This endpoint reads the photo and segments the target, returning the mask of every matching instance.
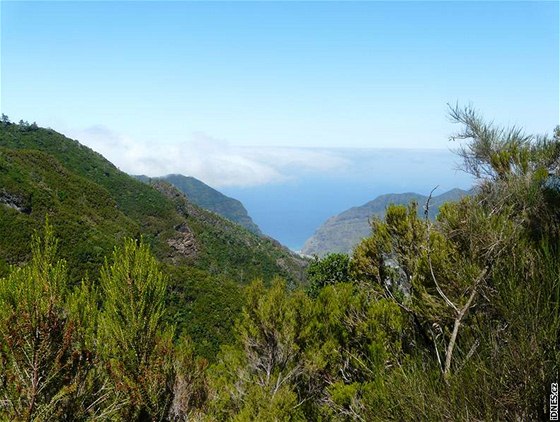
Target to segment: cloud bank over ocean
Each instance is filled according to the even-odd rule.
[[[65,131],[67,135],[78,140],[106,157],[122,170],[131,174],[144,174],[150,176],[159,176],[173,173],[177,173],[195,177],[216,188],[229,187],[246,187],[288,182],[296,177],[296,173],[340,171],[352,165],[351,161],[332,150],[322,149],[283,147],[248,147],[232,146],[226,141],[215,138],[203,133],[194,133],[183,142],[141,141],[117,133],[103,126],[99,125],[80,130]]]
[[[327,171],[294,171],[292,179],[281,183],[249,187],[225,187],[221,189],[223,193],[241,200],[263,232],[275,238],[295,250],[299,250],[303,244],[326,219],[352,207],[362,205],[382,194],[414,192],[426,195],[437,185],[436,195],[454,188],[470,189],[474,181],[470,176],[457,169],[460,160],[450,150],[370,149],[337,149],[328,151],[348,164],[346,166]]]
[[[175,173],[195,177],[216,188],[242,188],[291,183],[303,178],[316,177],[335,177],[342,180],[371,180],[374,175],[377,181],[398,179],[405,180],[411,176],[414,180],[422,180],[434,173],[441,174],[455,174],[454,169],[456,165],[451,149],[397,149],[339,148],[257,147],[235,146],[225,141],[200,132],[192,134],[183,142],[159,140],[138,140],[116,132],[102,125],[81,129],[64,131],[67,135],[78,140],[103,155],[122,170],[131,174],[144,174],[152,177]]]

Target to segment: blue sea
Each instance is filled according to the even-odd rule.
[[[454,188],[470,189],[473,185],[473,178],[458,169],[461,159],[449,150],[411,150],[341,149],[335,152],[346,159],[349,165],[327,171],[311,171],[293,168],[289,180],[279,183],[250,187],[227,187],[219,189],[225,194],[239,200],[244,204],[250,215],[263,232],[295,251],[299,251],[307,239],[312,235],[318,227],[330,217],[355,206],[359,206],[383,194],[413,192],[427,195],[434,187],[439,186],[435,193],[437,195]]]

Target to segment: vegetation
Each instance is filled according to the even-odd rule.
[[[47,225],[44,243],[35,237],[33,241],[33,258],[28,265],[13,270],[7,278],[0,280],[0,365],[2,369],[0,377],[0,411],[3,419],[32,420],[66,419],[72,413],[79,419],[85,418],[91,406],[96,400],[102,401],[103,397],[94,397],[96,393],[90,388],[95,382],[93,373],[95,366],[94,358],[85,347],[86,328],[70,316],[72,310],[79,307],[75,302],[80,299],[80,295],[73,295],[69,288],[65,262],[53,260],[57,245],[52,236],[52,228]]]
[[[548,420],[549,386],[559,378],[560,352],[560,127],[552,137],[529,136],[516,129],[500,129],[483,121],[472,109],[452,109],[452,116],[463,128],[456,137],[464,140],[460,152],[467,170],[479,179],[475,194],[442,206],[435,222],[428,217],[432,199],[428,199],[423,216],[416,204],[389,206],[384,219],[373,219],[371,235],[358,245],[351,256],[331,255],[308,266],[310,284],[306,290],[275,277],[270,284],[256,279],[248,285],[236,284],[234,303],[224,301],[223,284],[208,271],[154,259],[145,240],[123,239],[101,266],[98,282],[87,278],[75,285],[69,282],[66,262],[57,259],[52,227],[47,223],[43,239],[33,238],[31,260],[19,267],[12,267],[0,284],[0,418],[24,420],[179,420],[289,421],[486,420]],[[197,356],[197,330],[208,330],[221,339],[224,327],[206,325],[199,315],[229,304],[240,310],[230,337],[219,342],[220,351],[212,362]],[[191,294],[204,299],[199,308],[191,304]],[[190,303],[176,324],[175,310]],[[157,191],[174,195],[167,185],[160,185]],[[174,207],[186,206],[178,195]],[[217,284],[204,283],[208,276]],[[190,284],[176,281],[189,278]]]
[[[256,277],[261,277],[268,282],[278,273],[295,285],[301,283],[305,264],[289,251],[270,239],[264,239],[213,213],[204,210],[191,203],[176,189],[162,181],[154,182],[156,189],[122,172],[98,153],[50,129],[39,128],[29,131],[7,120],[0,125],[0,204],[9,204],[0,208],[0,260],[10,264],[19,264],[29,258],[28,240],[34,230],[42,226],[46,213],[50,214],[66,258],[74,269],[76,265],[82,270],[85,263],[91,263],[90,267],[97,267],[124,236],[135,237],[143,235],[159,259],[176,264],[193,265],[212,274],[226,274],[236,280],[243,279],[247,282]],[[62,223],[62,216],[93,228],[98,233],[91,233],[76,226],[72,228]],[[18,242],[11,241],[10,236],[14,233],[21,236]],[[13,220],[18,220],[21,230],[13,230]],[[82,256],[77,256],[73,251],[77,249],[83,250]],[[107,224],[112,219],[114,227],[98,227]],[[234,245],[236,258],[230,257]]]
[[[214,212],[244,227],[250,231],[258,235],[262,235],[261,231],[248,214],[247,211],[241,202],[225,195],[193,177],[189,177],[178,174],[172,174],[157,179],[163,180],[168,182],[184,193],[189,200],[200,207]],[[151,179],[144,176],[138,176],[139,179],[149,183]]]
[[[110,252],[115,243],[120,241],[126,235],[131,236],[140,231],[140,224],[116,208],[116,202],[105,188],[68,170],[49,154],[35,150],[17,150],[0,147],[0,201],[3,205],[0,211],[0,258],[11,264],[20,264],[26,261],[30,256],[29,240],[34,230],[39,230],[47,214],[57,234],[62,240],[61,251],[70,263],[70,278],[77,283],[85,272],[95,273],[106,255]]]
[[[350,260],[348,255],[339,253],[332,253],[321,259],[315,257],[308,267],[307,271],[309,287],[308,291],[311,296],[315,297],[320,290],[325,286],[347,281],[349,280],[349,268]]]
[[[388,206],[392,204],[399,205],[407,205],[412,202],[424,205],[429,197],[414,193],[403,193],[401,194],[384,194],[361,206],[351,208],[326,220],[305,243],[301,252],[307,255],[316,255],[322,258],[331,253],[338,253],[351,254],[354,248],[365,238],[369,236],[371,229],[370,222],[373,216],[383,220]],[[430,199],[430,206],[428,215],[431,219],[435,218],[441,205],[450,201],[457,201],[470,193],[460,189],[453,189]],[[423,215],[423,209],[418,208],[419,215]]]
[[[0,125],[0,277],[8,276],[11,265],[21,266],[32,258],[29,240],[35,231],[40,230],[47,216],[59,241],[59,254],[67,263],[69,283],[76,286],[87,275],[96,286],[99,282],[99,269],[115,247],[121,245],[125,238],[143,238],[169,274],[168,319],[177,324],[177,336],[184,331],[196,339],[195,351],[214,360],[221,343],[232,340],[231,327],[242,306],[240,284],[246,284],[255,278],[262,278],[267,284],[278,274],[295,286],[303,283],[305,262],[273,240],[260,237],[214,213],[202,209],[191,203],[177,189],[160,180],[148,186],[123,173],[97,153],[49,129],[33,128],[12,123],[5,117]],[[212,298],[222,305],[209,314],[205,308]],[[197,322],[187,324],[185,318]]]
[[[101,289],[85,281],[75,288],[69,286],[65,262],[56,259],[56,246],[51,226],[47,223],[43,240],[35,236],[33,242],[33,256],[29,264],[13,270],[8,278],[0,280],[0,334],[1,338],[0,361],[2,372],[0,379],[0,415],[11,420],[165,420],[174,404],[173,414],[185,416],[189,411],[182,404],[193,401],[183,393],[185,383],[190,384],[190,396],[197,393],[196,386],[189,379],[197,364],[182,344],[185,340],[179,338],[177,347],[173,343],[173,328],[165,322],[166,279],[145,244],[128,238],[121,247],[114,250],[112,263],[106,262],[101,271]],[[175,398],[183,400],[174,403]]]

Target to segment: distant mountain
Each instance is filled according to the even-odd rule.
[[[177,174],[172,174],[156,179],[163,180],[168,182],[184,193],[189,201],[200,207],[214,212],[246,228],[250,231],[258,235],[263,235],[260,229],[252,220],[242,203],[236,199],[227,196],[199,180],[195,178]],[[134,176],[143,181],[149,182],[150,178],[146,176]]]
[[[317,229],[312,237],[306,241],[302,250],[302,254],[323,256],[331,252],[350,253],[359,242],[370,234],[371,230],[369,222],[373,216],[381,218],[385,215],[386,208],[391,204],[401,204],[406,205],[415,200],[419,205],[419,213],[423,213],[423,207],[429,197],[415,193],[403,193],[401,194],[385,194],[361,206],[352,208],[330,218]],[[442,204],[449,201],[457,200],[470,193],[460,189],[453,189],[438,196],[433,196],[430,202],[429,217],[434,218]]]

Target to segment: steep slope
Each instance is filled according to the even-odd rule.
[[[236,199],[227,196],[197,179],[178,174],[173,174],[157,178],[168,182],[185,194],[188,200],[202,208],[212,211],[244,227],[255,234],[262,235],[262,233],[257,225],[252,220],[242,203]],[[143,181],[149,182],[150,178],[143,176],[134,176]]]
[[[36,202],[42,194],[44,204],[41,208],[32,203],[32,212],[25,217],[19,216],[18,221],[34,221],[36,226],[42,223],[46,214],[52,214],[55,219],[67,214],[78,220],[87,215],[86,208],[100,211],[103,216],[91,220],[120,226],[122,230],[102,228],[100,233],[117,243],[121,235],[136,236],[143,234],[151,242],[153,250],[159,258],[177,264],[186,264],[246,281],[255,277],[270,279],[275,275],[280,275],[295,283],[302,281],[301,261],[287,249],[272,240],[263,239],[210,212],[201,209],[190,203],[177,190],[173,195],[181,198],[188,205],[179,210],[175,201],[153,187],[139,181],[122,172],[96,152],[50,129],[39,128],[31,130],[15,124],[0,127],[0,144],[8,161],[12,163],[9,171],[6,163],[1,168],[4,204],[0,209],[4,223],[5,234],[10,234],[10,226],[14,212],[25,214],[16,210],[12,198]],[[12,246],[20,249],[17,254],[4,252],[6,247],[0,251],[0,259],[14,264],[29,252],[22,247]],[[64,243],[79,243],[77,234],[87,239],[87,231],[76,227],[76,231],[64,230],[73,239],[62,239]],[[43,152],[43,158],[28,160],[22,156],[29,150]],[[66,180],[73,182],[72,192],[66,192]],[[81,207],[71,203],[79,199],[86,202]],[[102,255],[108,251],[106,247],[97,252]],[[66,201],[60,201],[59,196],[69,197]],[[18,172],[31,176],[23,177],[17,176]],[[23,231],[32,231],[29,224]],[[103,198],[103,204],[96,204]],[[87,259],[97,260],[88,255]],[[50,191],[59,193],[45,194]]]
[[[53,157],[43,152],[34,150],[15,150],[0,147],[0,229],[0,273],[10,264],[19,264],[27,260],[29,253],[29,240],[34,230],[39,230],[44,223],[45,215],[49,216],[50,222],[55,228],[58,236],[65,241],[60,244],[61,253],[69,260],[70,276],[76,281],[86,273],[94,273],[106,254],[125,236],[131,236],[140,231],[140,225],[117,208],[116,202],[105,188],[68,170]]]
[[[176,233],[169,243],[180,253],[183,238],[192,238],[195,243],[195,261],[199,267],[215,271],[218,264],[221,274],[236,278],[239,282],[246,283],[264,275],[279,275],[296,284],[303,280],[306,261],[302,259],[273,239],[259,236],[231,221],[191,203],[186,196],[175,187],[166,181],[156,179],[151,182],[151,186],[173,203],[178,213],[186,217],[186,223],[176,228]]]
[[[323,256],[331,252],[350,253],[362,238],[369,236],[371,230],[369,222],[374,217],[382,218],[387,207],[391,204],[409,204],[412,200],[419,204],[419,213],[423,213],[423,207],[429,197],[415,193],[405,193],[401,194],[385,194],[361,206],[352,208],[330,218],[317,229],[313,236],[306,241],[302,250],[302,254]],[[456,200],[469,193],[460,189],[454,189],[431,198],[429,213],[430,218],[434,218],[440,206],[446,202]]]

